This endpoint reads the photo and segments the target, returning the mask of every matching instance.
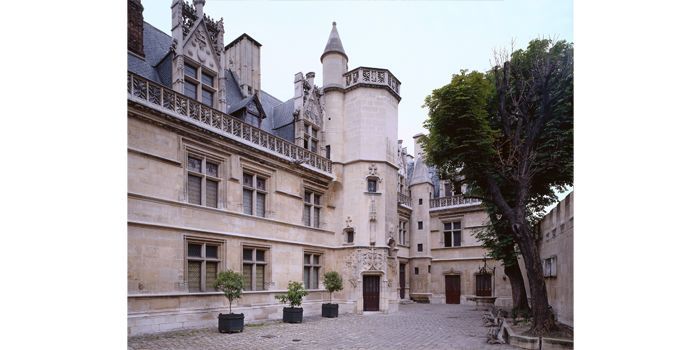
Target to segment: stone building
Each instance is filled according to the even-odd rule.
[[[247,322],[281,318],[282,306],[273,297],[286,289],[288,281],[302,281],[310,292],[303,304],[306,315],[320,314],[321,303],[328,299],[320,280],[324,272],[332,270],[342,273],[346,287],[333,298],[340,304],[340,312],[396,311],[402,299],[440,303],[463,303],[475,296],[497,296],[497,303],[509,303],[510,289],[499,263],[484,258],[486,252],[471,235],[488,222],[479,202],[462,198],[462,190],[439,178],[425,163],[419,141],[422,135],[415,135],[415,157],[409,154],[397,136],[401,83],[387,68],[348,67],[349,55],[345,50],[334,22],[324,50],[319,52],[323,75],[322,82],[315,82],[315,72],[293,74],[293,97],[285,101],[266,93],[261,85],[260,55],[262,45],[245,32],[225,45],[223,19],[215,21],[204,13],[205,0],[194,0],[192,5],[180,0],[171,2],[172,30],[167,34],[144,22],[140,0],[128,0],[128,224],[128,328],[131,335],[214,325],[218,313],[228,311],[226,299],[212,287],[216,274],[228,268],[245,274],[245,290],[233,312],[244,312]]]

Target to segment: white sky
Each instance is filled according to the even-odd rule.
[[[316,72],[316,85],[322,85],[322,67],[320,59],[331,29],[331,23],[335,20],[345,50],[349,58],[349,69],[361,66],[388,68],[401,82],[401,101],[399,105],[399,136],[413,155],[413,135],[424,131],[422,124],[428,114],[422,106],[425,98],[432,90],[449,82],[451,75],[463,69],[484,71],[489,68],[493,50],[510,46],[511,39],[516,40],[516,47],[524,47],[530,39],[541,37],[553,37],[573,42],[573,1],[374,1],[249,1],[207,0],[204,10],[206,14],[216,20],[224,17],[226,45],[242,33],[247,33],[263,45],[261,49],[261,84],[263,90],[284,101],[293,96],[293,77],[296,72]],[[142,0],[145,21],[169,34],[171,26],[171,0]]]

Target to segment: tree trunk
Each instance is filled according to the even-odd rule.
[[[513,264],[504,266],[504,271],[510,282],[512,295],[513,309],[516,313],[530,313],[530,308],[528,303],[526,290],[522,274],[520,270],[518,261],[516,259]]]
[[[525,264],[530,288],[531,302],[533,317],[533,324],[530,332],[532,335],[541,336],[553,331],[558,330],[553,314],[548,302],[548,298],[539,251],[535,238],[530,229],[523,216],[517,214],[512,226]]]

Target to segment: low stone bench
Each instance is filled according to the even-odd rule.
[[[467,300],[475,302],[477,306],[479,306],[483,304],[488,305],[494,305],[495,301],[496,301],[497,297],[496,297],[474,296],[476,297],[468,297]]]

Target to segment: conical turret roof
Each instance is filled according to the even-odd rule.
[[[327,44],[321,57],[321,61],[325,55],[331,53],[338,53],[344,56],[347,61],[348,58],[345,52],[336,27],[336,22],[333,22],[333,25]]]

